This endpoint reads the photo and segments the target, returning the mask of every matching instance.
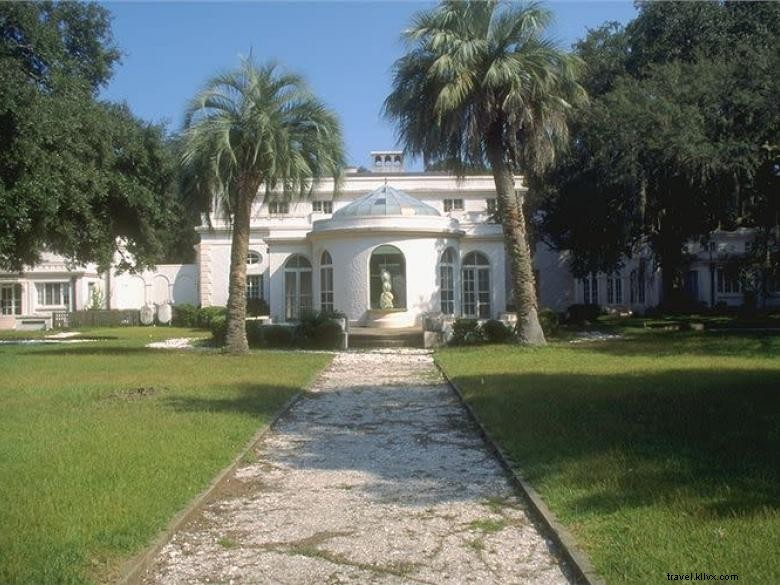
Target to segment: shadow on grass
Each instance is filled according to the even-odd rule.
[[[684,354],[703,356],[768,357],[780,357],[780,333],[770,332],[756,332],[748,334],[735,330],[713,332],[644,332],[637,334],[628,333],[631,342],[620,340],[593,342],[580,346],[594,352],[615,356],[677,356]],[[613,332],[621,333],[616,328]],[[728,337],[728,343],[723,342]]]
[[[177,395],[166,397],[164,401],[165,405],[175,411],[182,412],[235,413],[267,418],[277,413],[280,406],[300,389],[293,386],[261,384],[242,384],[237,386],[234,384],[225,386],[224,398],[207,398],[185,395]]]
[[[176,350],[164,350],[152,348],[140,347],[112,346],[108,347],[91,345],[91,344],[78,345],[72,344],[55,346],[57,345],[40,344],[42,345],[31,346],[25,347],[24,354],[39,356],[45,355],[58,356],[66,355],[77,356],[118,356],[132,354],[147,354],[166,355],[162,352],[172,352]]]
[[[780,367],[765,371],[738,371],[725,369],[710,371],[669,370],[657,374],[583,375],[532,373],[454,378],[481,419],[507,449],[527,478],[538,484],[553,475],[563,474],[576,489],[584,488],[593,493],[572,505],[579,512],[609,513],[623,508],[645,506],[662,500],[689,499],[703,503],[707,513],[716,516],[750,515],[780,509]]]

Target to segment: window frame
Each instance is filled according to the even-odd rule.
[[[334,313],[334,271],[332,257],[328,251],[324,250],[320,257],[320,311]]]
[[[471,251],[464,256],[461,262],[461,282],[462,294],[461,313],[465,318],[480,319],[490,319],[492,315],[492,268],[488,255],[480,251]],[[467,310],[473,306],[473,313]]]
[[[15,316],[22,315],[22,298],[23,296],[21,283],[2,283],[0,286],[0,316]],[[6,296],[5,291],[10,290],[10,295]]]
[[[268,204],[268,211],[270,216],[285,216],[290,214],[290,201],[270,201]]]
[[[465,207],[465,203],[463,198],[444,198],[443,208],[445,213],[456,212],[464,211]]]
[[[35,283],[36,291],[36,306],[42,308],[69,308],[72,298],[71,283],[68,281],[44,281]],[[49,294],[49,288],[53,289],[56,285],[57,289],[57,298],[53,299],[55,293]],[[54,300],[60,301],[52,303],[47,301]]]
[[[455,276],[457,272],[457,255],[453,247],[449,247],[441,254],[439,266],[440,310],[443,315],[452,316],[456,315],[457,308],[456,297],[456,285]]]

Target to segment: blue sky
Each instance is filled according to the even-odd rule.
[[[107,99],[127,102],[135,114],[150,121],[166,123],[171,131],[180,129],[185,104],[210,75],[217,71],[234,67],[251,50],[258,61],[272,59],[305,77],[317,95],[341,116],[350,165],[367,165],[369,150],[394,147],[396,142],[392,125],[380,117],[380,108],[390,88],[392,63],[404,50],[398,34],[407,25],[412,14],[434,4],[417,2],[318,2],[103,2],[112,13],[114,37],[124,56],[102,96]],[[557,19],[549,35],[567,48],[589,29],[609,20],[628,22],[636,13],[631,1],[559,2],[548,3]]]

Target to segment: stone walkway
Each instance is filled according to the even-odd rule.
[[[299,401],[255,451],[256,461],[242,465],[206,508],[164,547],[143,582],[147,584],[382,584],[420,583],[537,584],[570,583],[550,545],[533,526],[499,466],[435,368],[430,354],[421,350],[388,350],[365,353],[340,353],[316,384],[314,393]]]

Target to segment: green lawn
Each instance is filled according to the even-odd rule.
[[[205,332],[171,328],[92,329],[89,334],[107,339],[72,345],[0,345],[0,584],[61,585],[103,581],[114,575],[121,562],[139,551],[226,465],[257,430],[265,425],[294,393],[307,385],[330,358],[327,354],[264,352],[236,358],[209,351],[173,351],[144,349],[145,342],[173,337],[208,337]]]
[[[536,487],[552,510],[569,527],[609,584],[667,583],[666,573],[738,574],[740,583],[780,584],[780,335],[726,333],[634,332],[632,339],[578,344],[559,343],[540,349],[497,346],[440,350],[436,358],[462,390],[484,424],[509,453],[518,469]]]

